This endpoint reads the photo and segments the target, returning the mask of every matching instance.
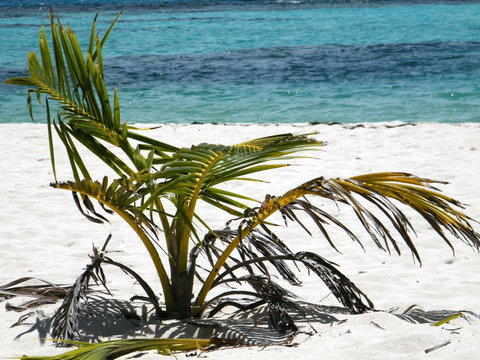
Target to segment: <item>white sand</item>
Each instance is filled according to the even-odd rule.
[[[361,126],[243,125],[165,125],[154,132],[159,140],[186,146],[200,142],[231,143],[276,133],[318,131],[318,138],[329,142],[322,152],[314,154],[317,158],[303,160],[294,167],[278,170],[263,176],[272,183],[241,185],[245,191],[254,191],[260,199],[265,193],[278,194],[306,180],[322,175],[328,177],[346,177],[369,172],[390,171],[406,171],[419,176],[449,181],[450,185],[440,186],[443,191],[467,204],[466,213],[480,221],[480,124],[424,124],[393,127],[388,124],[365,124]],[[92,244],[101,245],[110,231],[114,234],[110,249],[122,251],[111,255],[116,259],[132,266],[149,281],[155,283],[150,264],[142,247],[121,223],[113,221],[111,225],[94,225],[79,215],[69,193],[49,188],[52,180],[45,125],[18,124],[0,126],[1,172],[0,239],[0,285],[24,276],[32,276],[56,283],[71,284],[88,262]],[[455,240],[456,256],[419,216],[412,216],[418,231],[417,245],[423,260],[423,267],[413,263],[411,255],[405,250],[402,257],[378,251],[351,215],[346,223],[361,234],[367,253],[338,230],[333,232],[342,255],[332,250],[320,236],[310,237],[290,231],[281,232],[293,250],[313,250],[340,265],[340,269],[369,296],[379,310],[416,305],[427,311],[436,310],[470,311],[480,315],[480,255],[461,242]],[[477,359],[480,346],[480,319],[468,314],[440,327],[411,323],[384,312],[374,312],[355,316],[335,314],[336,319],[347,321],[322,323],[315,321],[302,325],[302,330],[317,331],[310,336],[301,333],[295,340],[297,347],[278,346],[220,350],[201,355],[209,359],[270,359],[274,358],[329,359]],[[44,335],[35,330],[29,332],[37,318],[32,316],[24,325],[9,328],[22,314],[4,310],[5,303],[19,304],[27,299],[4,300],[0,310],[0,358],[28,355],[54,354],[64,351],[38,339]],[[118,297],[126,299],[140,291],[132,290],[132,281],[116,270],[106,274]],[[311,278],[297,292],[305,300],[318,302],[328,295],[328,289]],[[68,180],[68,165],[65,158],[59,157],[60,179]],[[45,316],[51,316],[58,304],[40,307]],[[335,305],[333,297],[329,296],[320,304]],[[152,352],[141,359],[161,359]],[[228,218],[220,218],[217,222],[220,227]],[[428,353],[424,350],[446,344]]]

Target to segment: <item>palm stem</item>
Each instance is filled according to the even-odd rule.
[[[179,257],[178,262],[178,267],[180,272],[187,271],[188,261],[188,247],[190,238],[191,230],[192,230],[191,226],[195,212],[196,204],[205,181],[205,180],[211,169],[223,155],[222,153],[217,153],[211,160],[208,164],[203,170],[200,177],[197,181],[192,195],[189,202],[186,214],[186,219],[191,223],[184,226],[182,237],[180,241]]]

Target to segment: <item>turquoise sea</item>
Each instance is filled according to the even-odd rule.
[[[376,122],[381,121],[432,122],[480,122],[480,3],[476,1],[273,1],[251,0],[225,1],[193,0],[139,1],[119,0],[115,1],[87,0],[28,1],[0,0],[0,123],[30,122],[26,109],[26,89],[3,85],[3,79],[26,74],[26,55],[37,47],[37,33],[40,25],[49,23],[49,7],[83,39],[87,40],[92,20],[98,10],[100,31],[105,30],[118,11],[125,10],[104,49],[108,85],[120,88],[122,117],[130,123],[199,122],[231,123],[236,122],[264,123],[301,122]],[[44,118],[39,114],[36,120],[43,123]]]

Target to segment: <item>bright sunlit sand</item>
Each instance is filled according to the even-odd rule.
[[[417,230],[415,241],[423,262],[420,267],[404,246],[402,257],[378,250],[351,213],[343,218],[350,228],[361,235],[365,251],[340,231],[331,231],[340,253],[334,251],[318,233],[311,237],[296,228],[278,231],[293,251],[307,250],[316,252],[339,265],[341,270],[373,301],[378,311],[359,315],[332,313],[330,317],[316,314],[299,323],[300,332],[288,346],[226,348],[196,355],[209,359],[318,359],[477,359],[480,337],[480,284],[478,278],[480,271],[480,254],[459,241],[453,241],[455,254],[421,217],[408,213]],[[162,125],[148,134],[159,140],[185,147],[203,142],[230,144],[253,138],[287,132],[318,132],[317,138],[328,143],[321,151],[305,154],[311,157],[295,161],[294,166],[261,174],[266,183],[242,183],[242,191],[260,199],[266,194],[279,194],[305,181],[318,176],[333,177],[347,177],[371,172],[398,171],[412,173],[421,177],[449,181],[448,185],[438,185],[442,191],[466,204],[464,211],[474,219],[480,220],[480,123],[442,124],[365,123],[341,125],[307,125],[303,124],[269,125]],[[0,252],[0,285],[25,276],[35,277],[57,284],[70,285],[89,262],[93,244],[100,247],[110,232],[114,236],[109,247],[112,257],[132,267],[155,285],[155,277],[151,265],[143,248],[128,229],[113,217],[110,225],[98,225],[87,221],[77,210],[69,193],[52,189],[49,185],[53,178],[49,157],[46,126],[35,124],[0,125],[1,175],[0,237],[2,241]],[[18,305],[30,300],[25,297],[3,300],[0,311],[0,358],[54,354],[66,351],[41,338],[49,338],[44,326],[59,304],[47,305],[20,313],[6,310],[6,304]],[[300,300],[330,306],[338,305],[323,284],[303,274],[304,286],[295,290]],[[107,278],[115,298],[124,301],[140,292],[132,280],[117,270],[107,271]],[[400,315],[409,309],[424,310],[426,317],[446,311],[464,314],[450,322],[436,327],[428,323],[415,323]],[[162,325],[148,327],[112,328],[97,329],[104,340],[126,336],[152,336],[163,331]],[[69,165],[58,147],[58,180],[69,180]],[[228,218],[215,218],[215,212],[207,216],[221,228]],[[35,311],[22,325],[11,327],[22,315]],[[160,355],[150,352],[140,359],[160,359]],[[99,179],[104,175],[100,166],[93,171]]]

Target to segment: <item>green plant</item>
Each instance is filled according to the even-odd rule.
[[[110,341],[95,344],[71,341],[66,342],[78,346],[78,349],[72,350],[61,355],[47,356],[23,356],[22,359],[27,360],[65,360],[69,359],[84,360],[92,360],[105,359],[112,360],[131,353],[141,351],[156,350],[160,355],[172,356],[176,352],[182,352],[198,350],[202,351],[210,347],[224,345],[221,340],[215,339],[159,339],[154,338],[150,339],[126,339]]]
[[[69,309],[77,305],[90,279],[104,282],[101,264],[117,265],[137,278],[147,293],[146,299],[154,305],[160,318],[184,318],[214,315],[227,304],[242,309],[263,305],[267,306],[273,328],[283,333],[297,330],[288,309],[299,309],[289,293],[272,280],[270,273],[275,272],[292,285],[301,284],[289,263],[303,266],[319,277],[346,308],[357,314],[373,308],[373,302],[331,263],[317,254],[306,252],[293,252],[272,232],[268,217],[279,211],[286,222],[297,222],[308,232],[298,215],[302,212],[313,221],[331,246],[335,247],[327,229],[328,225],[340,226],[355,242],[360,239],[334,216],[308,200],[313,198],[330,200],[351,207],[368,234],[382,250],[401,252],[391,230],[404,241],[416,259],[421,260],[409,232],[414,228],[398,205],[403,204],[417,211],[451,247],[447,233],[477,248],[480,244],[480,235],[473,229],[470,218],[457,209],[461,204],[432,186],[436,181],[398,172],[367,174],[345,179],[327,179],[319,177],[298,186],[280,196],[266,196],[257,208],[247,206],[252,195],[225,191],[220,185],[230,181],[255,181],[253,174],[286,166],[288,160],[300,157],[299,152],[316,149],[324,144],[305,134],[283,134],[261,138],[234,145],[201,144],[187,148],[179,148],[146,136],[140,130],[121,121],[118,91],[114,90],[112,102],[104,80],[103,47],[118,18],[113,23],[102,38],[98,37],[94,20],[88,47],[84,55],[72,30],[54,19],[52,14],[50,24],[51,44],[43,27],[39,34],[41,63],[34,52],[27,56],[30,76],[8,79],[7,84],[27,86],[31,114],[31,93],[35,92],[40,100],[44,94],[52,163],[55,176],[54,188],[71,191],[81,212],[91,221],[102,222],[107,220],[94,205],[93,199],[108,213],[116,213],[132,228],[148,252],[161,285],[163,301],[159,301],[151,287],[132,270],[106,257],[103,251],[97,252],[90,268],[80,277],[56,318],[54,333],[59,338],[74,338],[75,331]],[[53,139],[54,132],[62,142],[70,161],[73,179],[64,183],[57,180]],[[200,200],[236,218],[219,231],[207,223],[196,208]],[[114,181],[106,177],[99,181],[92,179],[88,167],[81,155],[81,148],[87,149],[118,175]],[[216,286],[240,284],[240,289],[229,289],[209,300],[209,291]],[[199,254],[204,254],[211,266],[208,271],[195,265]],[[52,117],[49,104],[53,101],[60,106]],[[200,292],[194,293],[194,281],[201,283]],[[385,220],[378,219],[372,208],[385,215]],[[236,297],[248,298],[250,301],[232,300]],[[162,259],[160,248],[168,255]]]

